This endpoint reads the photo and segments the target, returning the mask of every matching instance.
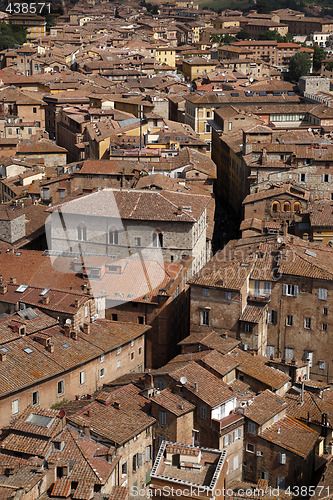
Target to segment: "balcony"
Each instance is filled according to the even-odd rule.
[[[249,294],[247,298],[248,302],[251,302],[263,304],[269,303],[271,299],[270,295],[261,295]]]
[[[221,432],[223,428],[243,419],[243,415],[240,413],[231,413],[231,414],[219,420],[215,419],[212,419],[211,423],[212,427],[212,429],[218,432]]]

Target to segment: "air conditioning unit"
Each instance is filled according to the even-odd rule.
[[[256,454],[256,456],[263,456],[263,452],[261,451],[257,451]]]

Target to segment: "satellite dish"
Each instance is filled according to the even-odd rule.
[[[254,79],[253,77],[250,77],[249,81],[251,82],[249,83],[253,83]]]
[[[180,379],[180,381],[182,385],[186,384],[187,380],[188,379],[184,376],[183,375]]]
[[[283,241],[283,238],[279,237],[278,239],[277,237],[277,241],[280,245]]]
[[[68,318],[65,322],[65,324],[71,325],[69,324],[71,324],[71,320],[69,319]]]
[[[222,72],[222,75],[223,77],[226,76],[226,72]]]
[[[310,128],[312,127],[308,128],[308,132],[311,133],[312,132],[312,128]]]

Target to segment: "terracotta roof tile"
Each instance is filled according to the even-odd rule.
[[[292,452],[304,458],[307,457],[315,445],[319,436],[319,434],[305,425],[290,417],[284,417],[284,418],[275,423],[261,433],[262,438]]]

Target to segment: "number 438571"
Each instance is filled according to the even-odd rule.
[[[11,14],[40,14],[44,13],[43,10],[44,12],[50,14],[51,12],[51,3],[20,3],[16,2],[18,3],[11,3],[10,2],[5,11]]]

